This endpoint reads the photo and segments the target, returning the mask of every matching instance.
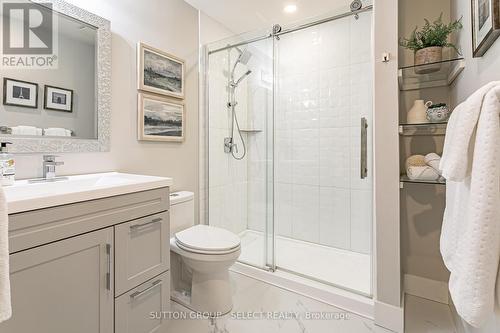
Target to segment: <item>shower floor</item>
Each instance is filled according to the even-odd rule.
[[[278,268],[286,270],[308,277],[368,295],[371,295],[371,256],[366,254],[358,253],[284,237],[276,236],[276,264]],[[241,262],[261,267],[265,267],[265,237],[263,233],[251,230],[246,230],[240,234],[242,251],[239,259]]]

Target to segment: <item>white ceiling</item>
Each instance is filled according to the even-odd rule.
[[[185,1],[227,27],[228,29],[237,34],[258,29],[269,28],[276,23],[282,25],[305,20],[309,18],[325,15],[329,13],[339,13],[348,11],[351,0],[185,0]],[[283,7],[290,4],[296,4],[298,9],[295,13],[288,14],[283,11]]]

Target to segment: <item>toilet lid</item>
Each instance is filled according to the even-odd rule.
[[[222,252],[237,249],[240,245],[240,238],[235,234],[224,229],[214,227],[205,225],[197,225],[177,233],[175,235],[176,242],[183,247],[188,249],[192,249],[196,251],[211,252]]]

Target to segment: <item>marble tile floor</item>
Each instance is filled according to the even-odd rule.
[[[386,333],[391,332],[378,326],[371,320],[335,307],[251,278],[231,271],[231,279],[233,287],[233,293],[234,307],[231,313],[212,322],[205,318],[191,318],[192,312],[178,304],[172,302],[171,312],[177,314],[182,313],[188,318],[171,320],[168,332],[179,333],[272,333],[276,332],[297,333],[327,333],[331,332],[346,333]],[[314,316],[323,316],[323,318],[311,318]]]
[[[405,333],[456,333],[457,331],[454,324],[452,314],[448,305],[406,294],[405,297]]]

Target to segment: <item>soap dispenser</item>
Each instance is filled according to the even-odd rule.
[[[1,142],[0,145],[0,186],[6,186],[13,185],[15,180],[15,162],[13,154],[8,153],[7,145],[12,144],[9,142]]]

